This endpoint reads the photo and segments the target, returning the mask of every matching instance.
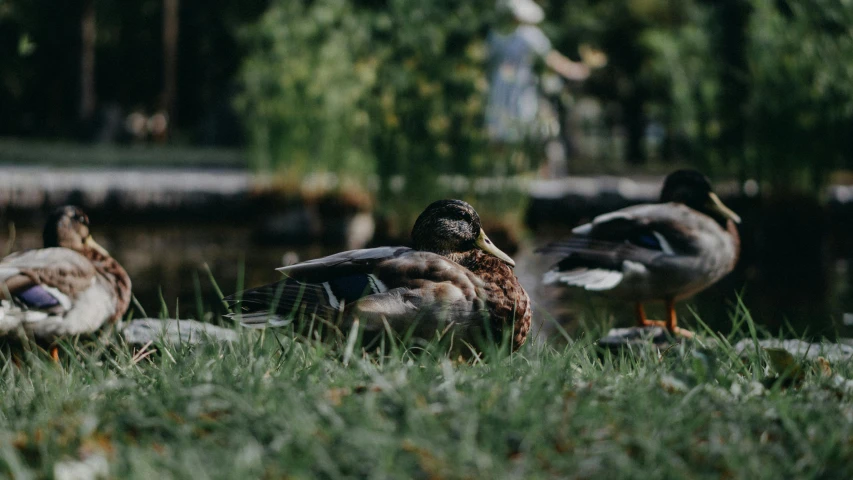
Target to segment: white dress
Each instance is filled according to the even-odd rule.
[[[492,33],[489,37],[490,61],[491,65],[490,84],[486,114],[486,127],[490,140],[512,143],[519,142],[531,136],[538,137],[537,115],[539,110],[539,95],[537,89],[538,80],[533,68],[537,58],[546,56],[552,49],[551,43],[542,31],[536,25],[520,25],[511,33],[507,35]]]

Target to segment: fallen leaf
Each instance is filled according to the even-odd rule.
[[[828,378],[832,377],[833,372],[832,371],[831,366],[828,360],[823,357],[818,357],[817,362],[821,376]]]
[[[683,381],[671,375],[665,375],[661,377],[660,382],[661,387],[668,393],[685,393],[690,390],[689,386]]]

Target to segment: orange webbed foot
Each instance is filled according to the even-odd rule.
[[[677,327],[677,321],[673,301],[666,301],[668,318],[667,321],[651,320],[646,317],[642,304],[638,303],[636,305],[636,309],[638,324],[641,327],[661,327],[666,329],[674,335],[686,338],[694,338],[694,333],[685,329]]]

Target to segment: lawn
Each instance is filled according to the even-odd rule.
[[[235,343],[136,349],[94,341],[63,345],[59,366],[38,350],[20,353],[16,363],[5,345],[0,390],[0,471],[16,478],[67,477],[77,469],[107,472],[115,478],[852,478],[853,466],[853,391],[845,380],[853,375],[850,364],[803,364],[803,376],[795,381],[770,381],[765,351],[738,358],[726,340],[677,346],[661,352],[649,347],[618,355],[605,354],[594,345],[595,335],[548,345],[533,341],[516,353],[490,352],[485,359],[463,362],[434,352],[394,349],[384,356],[359,354],[359,348],[334,349],[323,344],[298,342],[271,332],[243,331]],[[727,339],[750,338],[743,327]]]

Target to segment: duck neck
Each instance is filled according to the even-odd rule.
[[[91,261],[96,270],[109,284],[113,286],[116,297],[116,312],[114,316],[110,321],[115,322],[119,320],[129,306],[131,298],[131,281],[129,276],[125,270],[115,259],[96,250],[89,248],[81,252],[86,257]]]
[[[737,226],[734,221],[729,219],[724,227],[726,231],[731,237],[734,243],[735,257],[733,261],[732,268],[736,265],[740,257],[741,243]]]
[[[730,225],[734,225],[734,222],[729,219],[728,218],[717,215],[711,215],[709,214],[721,228],[728,231]]]
[[[479,249],[475,248],[470,250],[462,252],[451,252],[443,255],[446,257],[456,263],[472,271],[472,267],[476,266],[484,253]]]

